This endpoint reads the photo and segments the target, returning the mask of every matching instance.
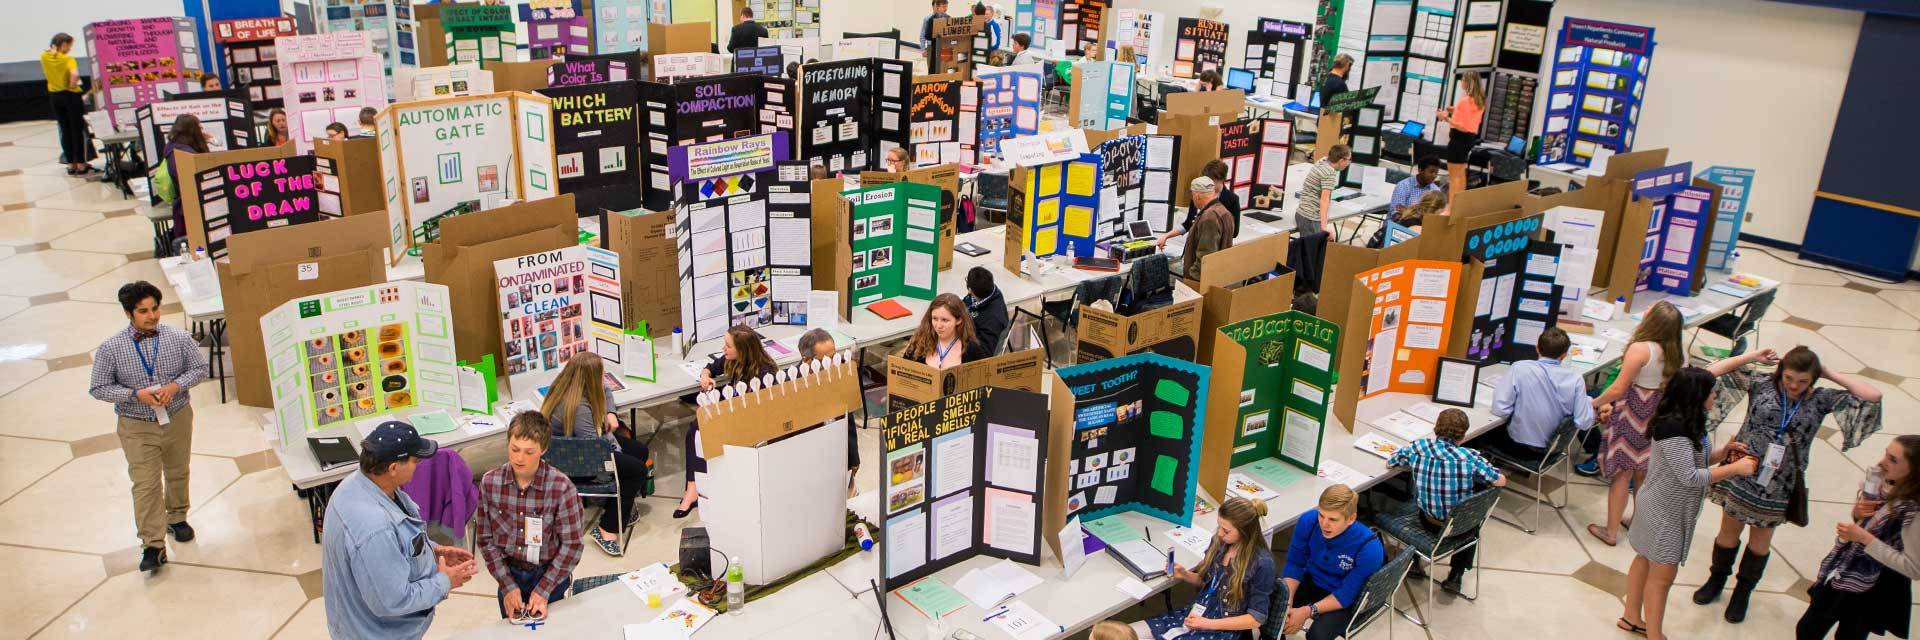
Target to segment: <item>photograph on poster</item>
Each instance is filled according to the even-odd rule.
[[[260,318],[272,383],[274,415],[284,441],[297,441],[310,431],[337,423],[418,410],[444,409],[454,413],[460,412],[447,288],[441,285],[403,281],[362,287],[288,301]]]

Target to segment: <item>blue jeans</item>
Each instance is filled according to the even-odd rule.
[[[548,566],[542,565],[528,569],[522,569],[511,566],[507,567],[520,592],[523,605],[533,595]],[[549,598],[549,604],[562,600],[567,594],[573,581],[570,575],[555,586]],[[497,602],[502,618],[506,618],[504,595],[507,591],[504,584],[497,595]]]

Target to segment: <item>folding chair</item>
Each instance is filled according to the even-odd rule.
[[[1495,447],[1486,453],[1497,464],[1527,472],[1534,479],[1531,493],[1534,503],[1528,513],[1527,523],[1523,525],[1517,519],[1509,520],[1496,510],[1492,517],[1532,534],[1536,531],[1538,511],[1543,501],[1555,509],[1563,508],[1567,502],[1571,473],[1571,448],[1576,439],[1577,429],[1571,418],[1565,418],[1550,437],[1541,460],[1523,460]],[[1545,477],[1556,466],[1562,466],[1561,498],[1556,502],[1543,491]],[[1517,483],[1509,482],[1506,489],[1525,495],[1529,492],[1521,492]]]
[[[1700,356],[1690,356],[1690,360],[1703,364],[1743,353],[1748,345],[1758,343],[1759,322],[1774,301],[1777,289],[1759,295],[1745,303],[1740,313],[1723,315],[1712,319],[1697,327],[1689,340],[1686,351],[1690,355],[1701,331],[1705,331],[1729,339],[1728,349],[1705,346],[1699,347]]]
[[[1462,501],[1449,512],[1446,522],[1439,534],[1430,533],[1425,524],[1425,517],[1416,502],[1408,502],[1379,523],[1379,528],[1403,543],[1423,561],[1430,563],[1450,558],[1469,548],[1478,548],[1482,527],[1497,503],[1501,492],[1498,488],[1489,488],[1471,495]],[[1475,577],[1474,595],[1467,600],[1475,600],[1480,592],[1479,554],[1471,569]],[[1429,603],[1434,599],[1434,580],[1428,577]]]
[[[1413,623],[1425,627],[1425,623],[1406,612],[1393,607],[1393,601],[1410,568],[1416,553],[1411,549],[1404,549],[1385,564],[1365,582],[1360,600],[1355,605],[1356,612],[1341,637],[1352,638],[1383,616],[1386,611],[1392,610]],[[1392,626],[1388,624],[1389,637],[1392,638]]]
[[[553,436],[551,445],[545,455],[545,460],[573,481],[580,498],[610,498],[618,521],[622,523],[621,534],[621,556],[625,554],[634,524],[626,519],[626,512],[632,505],[621,504],[619,478],[615,470],[613,442],[596,436]]]

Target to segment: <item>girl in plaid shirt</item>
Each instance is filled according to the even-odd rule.
[[[1477,452],[1460,446],[1469,428],[1468,416],[1461,409],[1447,409],[1438,416],[1435,423],[1435,437],[1421,439],[1395,452],[1389,459],[1388,467],[1411,470],[1416,501],[1429,531],[1439,536],[1451,510],[1476,490],[1476,483],[1484,482],[1500,488],[1507,480]],[[1466,568],[1472,566],[1476,547],[1467,547],[1452,558],[1448,576],[1442,583],[1442,589],[1458,592]]]

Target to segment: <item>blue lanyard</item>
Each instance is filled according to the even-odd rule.
[[[154,367],[153,363],[157,362],[158,350],[158,341],[159,337],[157,334],[147,340],[153,344],[154,357],[150,360],[140,349],[140,341],[135,338],[134,345],[134,350],[143,368],[147,372],[149,382],[154,381]]]
[[[936,350],[938,361],[944,363],[946,356],[959,344],[959,340],[957,338],[944,349],[939,346],[938,340],[936,340]]]
[[[1803,404],[1804,400],[1796,400],[1790,405],[1786,405],[1786,393],[1784,389],[1780,389],[1782,409],[1782,419],[1776,433],[1777,439],[1784,435],[1784,432],[1798,412]]]

